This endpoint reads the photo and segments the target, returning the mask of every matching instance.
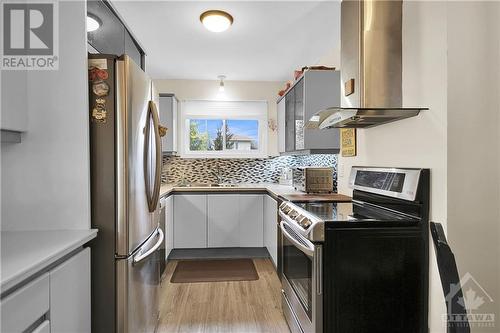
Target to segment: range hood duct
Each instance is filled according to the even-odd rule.
[[[336,106],[320,111],[310,118],[306,126],[310,128],[366,128],[418,115],[421,110],[428,110],[420,107],[410,108],[402,108],[402,0],[342,0],[341,8],[341,106]]]

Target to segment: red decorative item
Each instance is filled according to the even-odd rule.
[[[303,75],[304,71],[302,70],[295,70],[294,73],[294,79],[297,80]]]
[[[279,91],[278,94],[279,96],[283,96],[288,90],[291,86],[291,82],[287,82],[286,85],[285,89]]]

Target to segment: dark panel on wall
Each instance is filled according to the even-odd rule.
[[[105,54],[113,54],[119,56],[126,54],[130,56],[143,70],[144,68],[144,53],[127,29],[125,25],[120,19],[107,1],[99,0],[87,0],[87,13],[99,20],[101,24],[100,28],[92,32],[87,32],[88,42],[97,52]]]
[[[128,55],[132,58],[135,63],[142,67],[141,60],[141,54],[132,37],[128,31],[125,31],[125,48],[124,53]]]
[[[87,32],[88,39],[88,43],[92,45],[95,49],[101,53],[110,54],[114,54],[119,56],[124,53],[125,29],[123,25],[120,21],[102,1],[90,0],[87,4],[87,12],[102,22],[100,28],[92,32]]]

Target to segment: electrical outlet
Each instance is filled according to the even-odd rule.
[[[341,163],[339,166],[339,178],[343,178],[345,173],[345,168],[344,164]]]

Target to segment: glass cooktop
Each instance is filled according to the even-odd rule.
[[[294,203],[299,207],[314,215],[325,222],[363,222],[406,221],[411,222],[418,221],[418,219],[384,209],[369,205],[354,202],[350,203],[324,202],[308,202],[306,203]]]

